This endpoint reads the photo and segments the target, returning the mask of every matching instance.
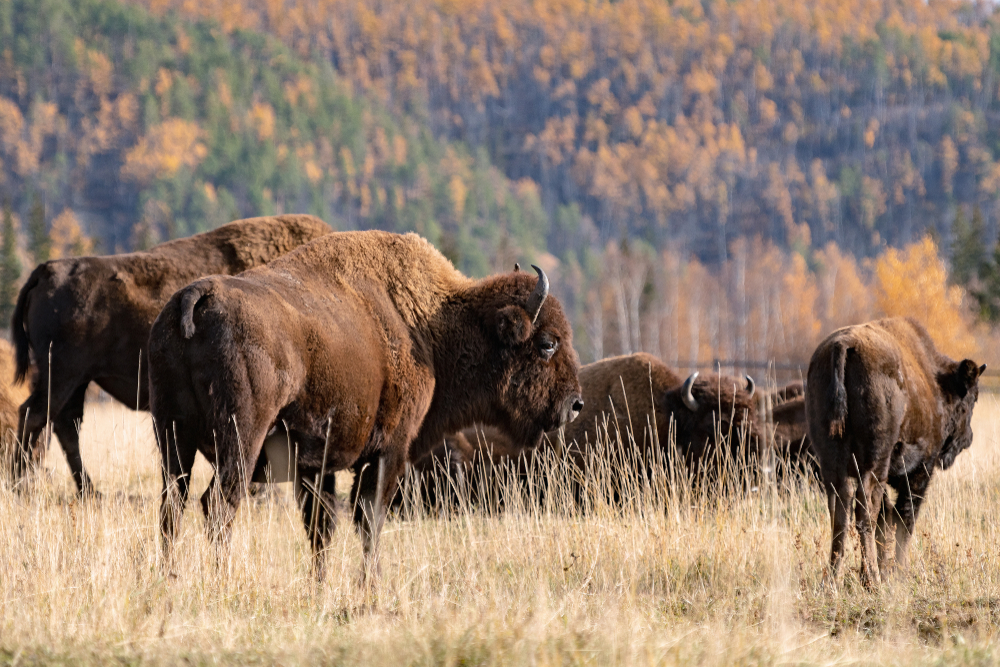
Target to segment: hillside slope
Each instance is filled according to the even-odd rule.
[[[245,30],[223,31],[214,23],[155,16],[142,8],[110,0],[0,0],[0,198],[8,198],[24,220],[36,195],[44,200],[49,220],[70,208],[103,251],[127,249],[210,228],[237,217],[285,211],[313,212],[342,227],[417,230],[442,247],[467,271],[481,273],[512,262],[522,251],[544,246],[545,222],[534,185],[509,181],[480,153],[471,155],[461,144],[438,139],[413,118],[396,119],[339,78],[331,67],[296,56],[272,36]]]

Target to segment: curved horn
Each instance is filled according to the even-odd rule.
[[[752,398],[755,392],[755,383],[752,377],[748,373],[745,377],[747,381],[746,391],[748,392],[750,398]]]
[[[515,263],[514,268],[514,272],[519,272],[520,270],[520,268],[519,263]]]
[[[538,275],[538,281],[534,290],[527,300],[526,310],[534,325],[543,304],[549,293],[549,281],[544,271],[535,265],[531,265]]]
[[[692,390],[693,385],[700,373],[696,371],[684,381],[682,398],[686,407],[693,412],[697,411],[700,408],[697,400],[693,397]]]

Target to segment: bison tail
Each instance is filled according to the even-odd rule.
[[[832,397],[832,413],[830,425],[830,437],[840,437],[844,434],[847,411],[847,395],[844,381],[847,349],[843,343],[838,342],[834,345],[833,358],[833,377],[831,389]]]
[[[180,311],[180,321],[182,333],[185,339],[190,339],[194,334],[196,328],[194,322],[194,310],[201,299],[208,295],[211,287],[209,283],[202,281],[185,289],[181,298]]]
[[[24,381],[30,366],[30,341],[24,323],[25,313],[30,292],[39,284],[43,273],[47,270],[47,266],[44,262],[36,267],[19,293],[13,313],[11,323],[11,335],[15,350],[15,372],[14,383],[19,384]]]

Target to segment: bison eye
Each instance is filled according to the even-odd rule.
[[[541,355],[546,361],[552,358],[558,348],[559,344],[558,340],[547,339],[549,338],[543,338],[539,343],[539,351]]]

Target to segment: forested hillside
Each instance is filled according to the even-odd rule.
[[[583,359],[645,348],[674,361],[722,358],[802,360],[829,327],[908,308],[931,318],[956,349],[974,350],[972,318],[1000,320],[1000,252],[991,252],[1000,217],[1000,20],[989,3],[897,1],[689,0],[379,0],[0,0],[0,198],[9,198],[21,235],[23,268],[51,254],[125,250],[209,228],[236,217],[286,211],[314,212],[339,227],[419,231],[440,247],[466,272],[479,275],[531,259],[546,267],[573,320]],[[906,300],[920,277],[925,303]]]
[[[397,114],[424,117],[434,133],[486,148],[494,163],[513,179],[528,177],[538,183],[548,215],[555,220],[562,205],[590,217],[601,240],[636,234],[657,246],[682,244],[707,261],[723,260],[734,237],[757,234],[791,246],[834,241],[852,253],[871,255],[884,243],[899,245],[917,239],[928,228],[946,234],[958,204],[981,206],[991,234],[995,232],[1000,181],[1000,76],[1000,36],[991,3],[912,0],[619,0],[379,0],[249,0],[191,3],[180,0],[140,0],[155,10],[219,17],[224,27],[266,29],[303,54],[318,54],[359,90],[375,94]],[[555,253],[572,242],[557,225],[548,239]],[[560,218],[575,231],[581,227],[569,210]]]
[[[316,213],[337,226],[420,231],[440,246],[467,271],[484,274],[496,261],[543,250],[546,225],[534,183],[512,183],[493,167],[483,151],[473,155],[462,145],[436,139],[423,123],[409,117],[395,117],[380,104],[353,92],[323,59],[300,59],[277,40],[260,33],[220,29],[217,24],[154,16],[144,9],[109,0],[0,0],[0,198],[11,198],[14,210],[25,220],[39,198],[50,222],[67,210],[105,252],[145,246],[160,240],[201,231],[238,217],[287,211]]]

